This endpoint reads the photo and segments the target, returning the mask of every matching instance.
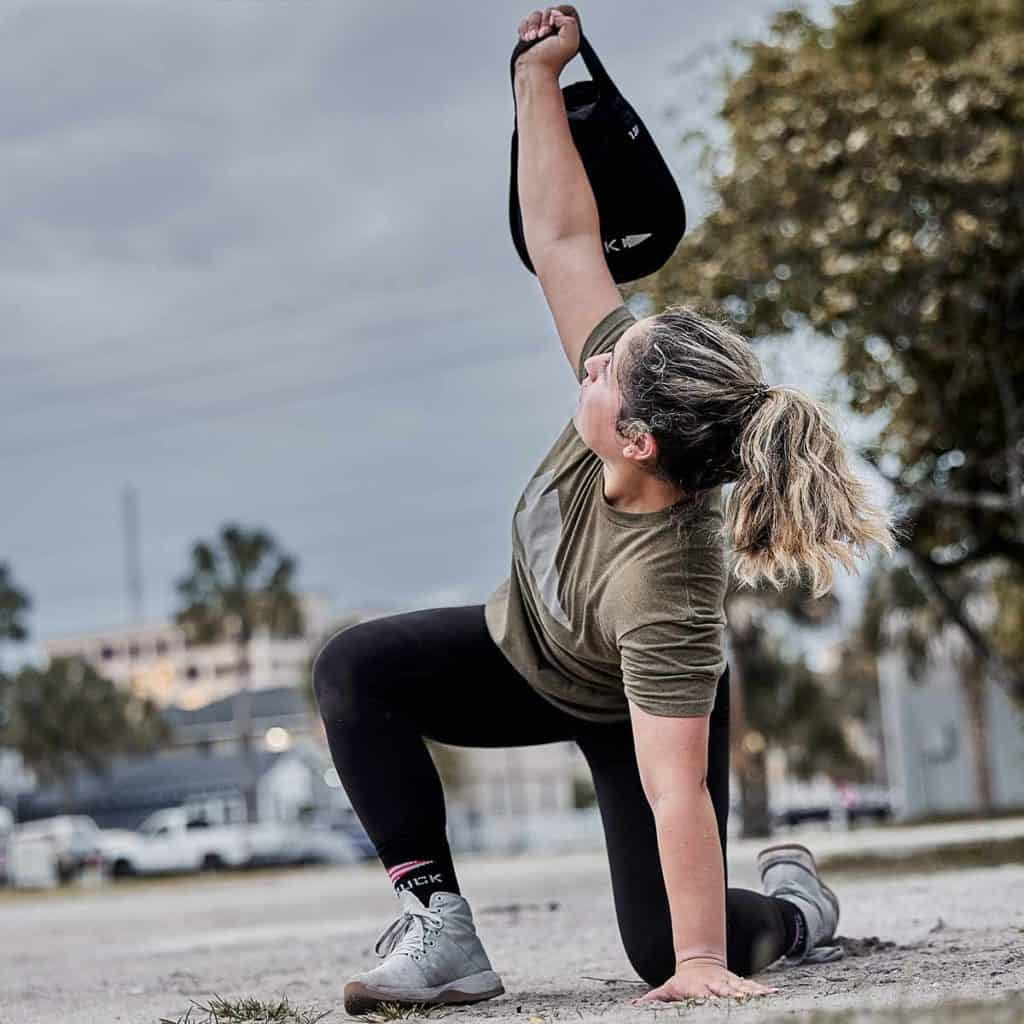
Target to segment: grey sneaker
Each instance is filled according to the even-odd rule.
[[[834,936],[839,917],[839,902],[833,891],[820,880],[813,856],[805,846],[793,843],[768,847],[757,855],[757,864],[766,895],[787,899],[799,908],[806,922],[808,931],[803,948],[785,958],[791,964],[829,962],[842,958],[844,954],[842,947],[825,945]]]
[[[476,932],[468,903],[461,895],[445,892],[434,892],[427,907],[410,891],[404,890],[399,893],[402,914],[382,933],[375,946],[375,953],[385,961],[371,970],[355,975],[344,987],[344,1005],[347,1013],[354,1015],[367,1013],[383,1003],[428,1004],[474,1003],[503,994],[504,988],[499,977],[493,970]]]

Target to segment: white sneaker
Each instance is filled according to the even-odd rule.
[[[352,1015],[364,1014],[384,1003],[428,1005],[477,1002],[503,994],[504,988],[499,976],[495,973],[476,933],[468,902],[461,895],[445,892],[434,892],[427,907],[409,890],[399,892],[402,914],[379,936],[374,952],[385,961],[371,970],[355,975],[344,987],[344,1004],[346,1012]]]
[[[843,947],[826,945],[834,936],[839,917],[839,902],[833,891],[821,881],[813,856],[807,848],[799,844],[789,843],[766,848],[757,855],[757,865],[761,875],[763,889],[766,894],[788,900],[800,909],[806,922],[808,932],[802,948],[785,958],[788,963],[824,963],[843,958]]]

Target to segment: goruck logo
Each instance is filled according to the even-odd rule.
[[[389,877],[397,890],[410,889],[419,886],[430,884],[439,884],[442,880],[442,875],[438,873],[425,872],[408,877],[412,872],[434,863],[431,859],[404,862],[394,866],[388,870]]]
[[[633,234],[625,236],[620,239],[615,239],[605,240],[604,244],[606,253],[611,252],[617,252],[632,248],[652,237],[653,233],[643,233],[641,234]]]

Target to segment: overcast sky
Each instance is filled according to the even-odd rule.
[[[159,619],[175,609],[174,580],[187,569],[189,545],[231,520],[269,529],[301,562],[300,585],[328,594],[335,608],[396,609],[483,601],[508,571],[512,510],[531,470],[573,412],[576,388],[539,285],[518,260],[507,227],[509,149],[513,112],[508,63],[519,20],[533,8],[504,3],[293,0],[7,2],[0,9],[6,56],[0,70],[2,267],[0,357],[3,503],[0,555],[36,604],[30,618],[34,639],[125,624],[132,617],[124,583],[121,494],[128,484],[139,490],[146,619]],[[701,210],[689,156],[675,142],[683,128],[709,124],[714,112],[706,87],[732,39],[760,34],[777,1],[597,0],[577,5],[592,46],[661,146],[695,218]],[[578,57],[563,72],[562,85],[588,76]]]

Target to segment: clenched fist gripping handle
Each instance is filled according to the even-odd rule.
[[[675,180],[644,124],[614,84],[581,30],[579,52],[593,80],[572,83],[562,89],[571,136],[587,173],[599,213],[601,237],[609,270],[617,284],[638,279],[657,271],[668,261],[683,235],[686,224],[684,204]],[[513,242],[526,268],[535,274],[526,246],[517,185],[518,134],[515,121],[511,142],[509,217]],[[545,40],[519,40],[512,54],[510,67],[515,105],[515,62],[524,51]]]

